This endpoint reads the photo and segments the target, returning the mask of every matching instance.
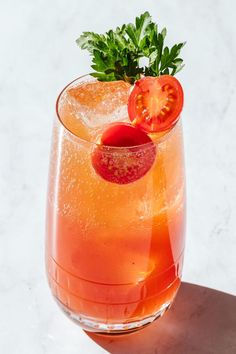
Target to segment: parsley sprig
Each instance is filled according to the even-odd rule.
[[[163,46],[167,31],[165,27],[161,32],[158,32],[158,25],[153,22],[149,13],[145,11],[140,17],[136,17],[135,24],[130,23],[121,27],[117,27],[116,30],[110,30],[103,35],[92,32],[83,32],[76,42],[81,49],[86,49],[91,53],[93,63],[91,66],[94,71],[90,74],[101,81],[108,81],[123,80],[132,83],[140,78],[141,75],[152,76],[157,76],[165,74],[174,75],[182,69],[184,65],[182,60],[179,56],[181,50],[186,42],[175,44],[170,50],[167,46]],[[140,66],[140,58],[148,58],[148,65],[144,66]]]

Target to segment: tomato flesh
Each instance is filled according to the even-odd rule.
[[[163,75],[158,77],[145,77],[135,82],[134,87],[129,97],[128,104],[128,111],[130,119],[134,125],[149,133],[159,132],[168,130],[175,125],[179,118],[183,105],[183,90],[181,85],[177,79],[169,75]]]
[[[103,133],[101,138],[100,145],[97,145],[92,154],[92,164],[96,172],[104,179],[110,182],[120,184],[126,184],[134,182],[144,176],[150,169],[155,161],[156,153],[156,147],[155,145],[145,132],[127,123],[113,123]],[[118,149],[122,147],[123,149]]]

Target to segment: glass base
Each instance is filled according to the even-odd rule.
[[[74,322],[83,328],[84,330],[97,333],[111,335],[125,334],[140,330],[159,318],[170,308],[172,302],[165,303],[158,311],[151,315],[147,317],[141,319],[137,321],[122,323],[111,323],[113,324],[98,322],[96,319],[75,313],[70,310],[66,307],[56,298],[56,301],[65,314]]]

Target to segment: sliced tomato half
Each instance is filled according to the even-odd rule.
[[[149,133],[159,132],[168,130],[175,125],[179,118],[183,105],[183,90],[181,84],[175,77],[168,75],[163,75],[158,77],[144,77],[134,83],[134,87],[129,97],[128,104],[128,111],[130,119],[134,125]]]

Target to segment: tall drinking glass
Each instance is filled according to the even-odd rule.
[[[124,83],[100,83],[87,75],[74,81],[63,90],[57,101],[57,116],[54,123],[50,165],[47,210],[46,255],[46,266],[48,279],[52,294],[63,311],[86,330],[108,333],[124,333],[139,329],[161,316],[171,305],[180,285],[184,250],[185,218],[185,186],[182,129],[180,120],[168,133],[151,136],[157,149],[156,158],[150,170],[140,178],[128,184],[120,184],[109,182],[97,174],[93,166],[91,157],[98,144],[100,135],[105,126],[93,124],[93,114],[99,114],[99,119],[103,122],[103,110],[107,108],[107,95],[112,95],[113,110],[120,99],[123,106],[127,103],[128,90]],[[141,156],[148,157],[154,145],[148,143],[128,149],[124,147],[117,148],[103,146],[103,155],[108,158],[112,156],[124,164]],[[125,112],[124,120],[129,120]]]

